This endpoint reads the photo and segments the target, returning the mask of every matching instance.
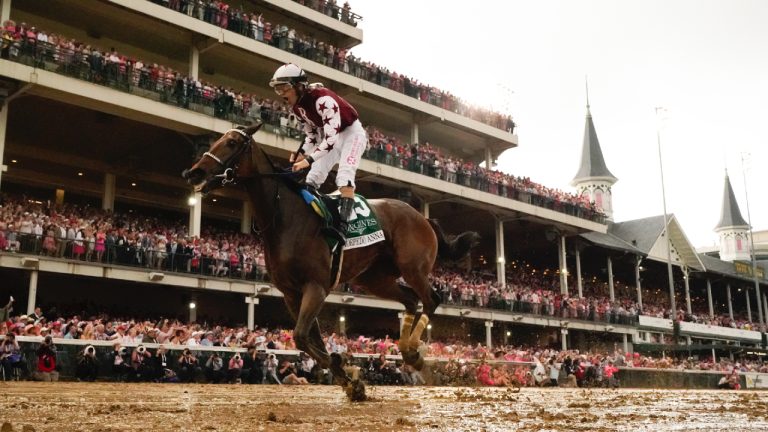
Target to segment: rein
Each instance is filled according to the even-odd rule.
[[[238,167],[237,163],[244,154],[248,152],[252,152],[254,147],[254,138],[250,136],[240,129],[231,129],[226,132],[234,132],[239,134],[245,139],[246,143],[228,158],[226,162],[221,161],[221,159],[209,152],[205,152],[203,156],[208,156],[225,168],[224,172],[215,177],[221,178],[222,187],[228,184],[237,184],[239,180],[243,180],[261,178],[270,178],[276,180],[292,180],[296,177],[303,175],[307,170],[292,172],[290,167],[285,170],[281,169],[275,165],[269,155],[259,146],[258,149],[268,163],[272,172],[264,173],[259,172],[246,176],[237,176],[236,173]],[[274,226],[279,215],[280,211],[280,185],[281,181],[276,181],[273,203],[274,212],[270,222],[264,228],[260,230],[252,223],[252,230],[257,233],[261,233]]]

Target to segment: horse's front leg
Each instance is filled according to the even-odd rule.
[[[352,383],[349,377],[343,369],[343,362],[340,355],[336,353],[329,355],[326,349],[321,336],[317,317],[322,307],[326,297],[326,292],[320,284],[310,283],[304,287],[294,335],[295,340],[298,348],[306,352],[316,360],[321,367],[330,369],[335,379],[345,388],[350,399],[354,401],[365,400],[364,386],[360,382]]]

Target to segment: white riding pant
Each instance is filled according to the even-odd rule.
[[[334,165],[338,164],[336,183],[337,187],[351,186],[355,188],[355,175],[364,151],[366,150],[368,141],[367,134],[360,121],[356,120],[355,122],[339,133],[336,145],[324,156],[312,164],[309,172],[306,178],[306,183],[318,188],[323,184]]]

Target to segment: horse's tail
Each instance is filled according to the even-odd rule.
[[[469,231],[456,235],[446,235],[436,219],[428,219],[428,220],[437,237],[438,243],[438,251],[437,255],[438,261],[445,262],[457,262],[467,257],[473,248],[479,244],[480,240],[480,236],[477,232]]]

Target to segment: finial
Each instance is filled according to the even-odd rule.
[[[585,80],[586,98],[586,106],[588,110],[590,109],[589,96],[588,79],[588,75],[585,75]]]

